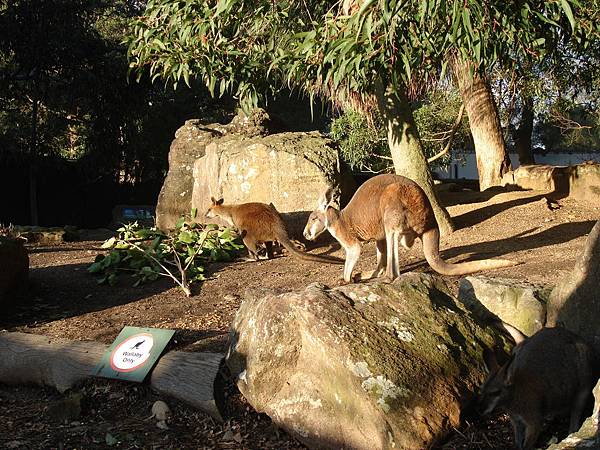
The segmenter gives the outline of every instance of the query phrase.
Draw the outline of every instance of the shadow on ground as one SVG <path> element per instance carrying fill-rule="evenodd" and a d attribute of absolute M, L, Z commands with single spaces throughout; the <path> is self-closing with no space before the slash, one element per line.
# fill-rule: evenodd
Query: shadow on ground
<path fill-rule="evenodd" d="M 87 273 L 88 264 L 68 264 L 30 269 L 28 286 L 26 290 L 15 295 L 13 304 L 8 306 L 8 310 L 0 316 L 0 326 L 5 327 L 11 326 L 32 325 L 75 316 L 95 311 L 103 310 L 117 306 L 138 301 L 173 288 L 172 282 L 166 279 L 138 287 L 132 287 L 133 282 L 130 277 L 122 277 L 119 281 L 117 286 L 99 285 L 96 277 Z"/>

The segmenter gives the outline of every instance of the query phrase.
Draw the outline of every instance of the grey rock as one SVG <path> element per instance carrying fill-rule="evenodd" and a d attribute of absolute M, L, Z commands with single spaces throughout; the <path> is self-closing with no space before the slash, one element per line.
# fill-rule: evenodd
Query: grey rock
<path fill-rule="evenodd" d="M 542 328 L 546 320 L 546 302 L 550 291 L 544 287 L 514 280 L 510 280 L 480 276 L 469 276 L 460 280 L 458 300 L 484 320 L 494 316 L 518 329 L 526 335 L 530 336 Z"/>
<path fill-rule="evenodd" d="M 521 166 L 503 176 L 503 184 L 514 185 L 524 189 L 531 189 L 545 191 L 559 195 L 566 195 L 577 200 L 596 205 L 600 205 L 600 164 L 591 161 L 581 164 L 570 166 L 532 165 Z"/>
<path fill-rule="evenodd" d="M 199 210 L 198 221 L 208 220 L 202 216 L 210 205 L 210 197 L 223 198 L 229 204 L 252 202 L 273 203 L 277 210 L 284 215 L 291 236 L 301 236 L 300 230 L 304 226 L 309 213 L 317 206 L 317 201 L 322 192 L 330 185 L 338 187 L 348 197 L 354 190 L 354 186 L 347 172 L 343 171 L 337 152 L 333 147 L 330 141 L 318 132 L 292 132 L 250 138 L 231 135 L 215 141 L 206 146 L 205 156 L 196 160 L 193 173 L 194 183 L 191 205 Z"/>

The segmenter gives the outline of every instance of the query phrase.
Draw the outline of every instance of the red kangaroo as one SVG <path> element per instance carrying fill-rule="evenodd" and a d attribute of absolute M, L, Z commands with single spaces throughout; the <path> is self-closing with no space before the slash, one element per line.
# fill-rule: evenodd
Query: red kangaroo
<path fill-rule="evenodd" d="M 399 244 L 406 248 L 410 248 L 417 237 L 422 239 L 425 259 L 436 272 L 446 275 L 461 275 L 487 269 L 492 269 L 517 265 L 514 261 L 499 259 L 494 260 L 490 259 L 454 264 L 444 261 L 439 254 L 439 229 L 430 203 L 425 193 L 414 181 L 399 175 L 383 174 L 371 178 L 358 189 L 346 207 L 340 211 L 333 206 L 333 192 L 330 188 L 321 196 L 317 209 L 311 213 L 304 230 L 304 236 L 311 241 L 327 229 L 346 251 L 346 257 L 343 277 L 346 282 L 350 282 L 353 269 L 360 255 L 362 242 L 376 240 L 377 252 L 377 267 L 371 276 L 379 276 L 385 273 L 391 280 L 399 275 Z"/>

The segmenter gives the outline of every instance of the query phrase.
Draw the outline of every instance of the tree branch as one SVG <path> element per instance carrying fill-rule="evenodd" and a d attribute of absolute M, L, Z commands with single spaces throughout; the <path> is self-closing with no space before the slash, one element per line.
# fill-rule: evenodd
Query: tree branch
<path fill-rule="evenodd" d="M 465 107 L 463 102 L 462 103 L 456 118 L 455 122 L 452 127 L 449 131 L 449 135 L 448 140 L 443 150 L 437 154 L 429 158 L 426 162 L 431 163 L 444 156 L 450 151 L 451 147 L 455 134 L 459 127 L 462 120 L 462 115 L 463 117 Z"/>

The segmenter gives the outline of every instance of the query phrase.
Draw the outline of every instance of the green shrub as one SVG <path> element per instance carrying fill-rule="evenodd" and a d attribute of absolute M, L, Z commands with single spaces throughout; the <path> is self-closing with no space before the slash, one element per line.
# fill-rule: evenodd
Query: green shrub
<path fill-rule="evenodd" d="M 120 273 L 129 273 L 136 279 L 134 285 L 156 280 L 162 275 L 171 278 L 183 291 L 187 296 L 191 295 L 190 284 L 205 280 L 204 271 L 206 264 L 216 261 L 229 261 L 243 246 L 235 232 L 228 228 L 220 228 L 215 225 L 203 225 L 187 221 L 182 217 L 177 223 L 175 229 L 168 234 L 154 228 L 143 228 L 137 222 L 126 224 L 117 230 L 118 234 L 103 243 L 102 248 L 111 249 L 107 255 L 98 255 L 92 265 L 88 267 L 88 273 L 100 274 L 99 283 L 115 284 Z"/>

